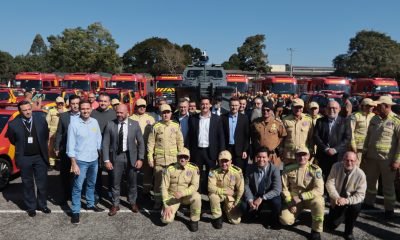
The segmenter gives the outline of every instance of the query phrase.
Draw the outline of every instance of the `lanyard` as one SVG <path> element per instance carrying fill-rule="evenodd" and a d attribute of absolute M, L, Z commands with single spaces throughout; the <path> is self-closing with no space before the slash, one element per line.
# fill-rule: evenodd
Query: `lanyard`
<path fill-rule="evenodd" d="M 25 120 L 22 121 L 24 126 L 25 126 L 26 130 L 28 131 L 30 136 L 31 136 L 32 127 L 33 123 L 33 118 L 31 118 L 30 122 L 29 120 L 30 124 L 30 128 L 28 129 L 27 125 L 26 127 L 26 122 L 29 122 Z"/>

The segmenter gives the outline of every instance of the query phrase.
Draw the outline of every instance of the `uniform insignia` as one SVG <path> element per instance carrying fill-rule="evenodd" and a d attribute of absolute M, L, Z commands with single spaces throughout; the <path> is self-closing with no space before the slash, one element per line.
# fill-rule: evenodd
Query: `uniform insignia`
<path fill-rule="evenodd" d="M 186 174 L 187 177 L 190 177 L 191 176 L 191 172 L 189 171 L 187 171 Z"/>
<path fill-rule="evenodd" d="M 322 174 L 319 170 L 318 173 L 317 171 L 315 175 L 316 177 L 318 179 L 322 178 Z"/>
<path fill-rule="evenodd" d="M 307 122 L 303 122 L 302 125 L 303 126 L 305 127 L 309 125 L 309 123 Z"/>
<path fill-rule="evenodd" d="M 230 181 L 235 181 L 235 176 L 233 175 L 230 176 Z"/>
<path fill-rule="evenodd" d="M 213 173 L 210 171 L 208 175 L 209 177 L 213 177 Z"/>
<path fill-rule="evenodd" d="M 152 124 L 150 122 L 150 120 L 146 120 L 146 124 L 148 125 Z"/>
<path fill-rule="evenodd" d="M 392 127 L 393 126 L 393 122 L 387 122 L 386 125 L 388 127 Z"/>
<path fill-rule="evenodd" d="M 270 130 L 274 131 L 278 128 L 277 127 L 275 123 L 273 123 Z"/>

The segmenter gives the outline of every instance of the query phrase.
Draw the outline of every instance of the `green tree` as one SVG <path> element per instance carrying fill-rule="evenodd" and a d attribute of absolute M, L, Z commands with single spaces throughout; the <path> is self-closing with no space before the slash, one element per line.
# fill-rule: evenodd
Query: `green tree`
<path fill-rule="evenodd" d="M 362 77 L 396 77 L 400 76 L 400 45 L 385 34 L 380 32 L 363 30 L 357 33 L 355 37 L 350 39 L 349 48 L 346 54 L 341 54 L 333 59 L 333 64 L 336 69 L 338 74 Z"/>
<path fill-rule="evenodd" d="M 29 53 L 28 51 L 28 55 L 40 56 L 44 56 L 47 54 L 47 50 L 48 50 L 46 45 L 41 35 L 37 33 L 33 41 Z"/>
<path fill-rule="evenodd" d="M 7 81 L 8 80 L 12 79 L 15 72 L 16 71 L 13 57 L 8 52 L 0 51 L 0 81 L 3 83 Z"/>
<path fill-rule="evenodd" d="M 152 37 L 136 44 L 130 49 L 124 53 L 122 59 L 124 72 L 146 72 L 150 73 L 154 76 L 164 73 L 181 73 L 187 64 L 191 63 L 192 59 L 199 56 L 200 49 L 194 48 L 188 44 L 181 46 L 170 42 L 168 39 L 156 37 Z"/>
<path fill-rule="evenodd" d="M 239 61 L 239 66 L 241 70 L 248 71 L 255 71 L 263 73 L 270 71 L 270 67 L 268 65 L 268 55 L 262 51 L 267 47 L 264 43 L 265 39 L 265 35 L 261 34 L 248 37 L 242 45 L 237 49 Z"/>
<path fill-rule="evenodd" d="M 65 29 L 61 35 L 56 36 L 52 35 L 47 38 L 50 44 L 47 58 L 51 68 L 56 71 L 67 72 L 117 72 L 120 70 L 121 60 L 116 51 L 119 47 L 115 42 L 110 32 L 99 23 L 93 23 L 85 29 L 80 27 L 72 29 Z"/>
<path fill-rule="evenodd" d="M 228 61 L 226 61 L 221 65 L 225 68 L 223 69 L 235 70 L 239 70 L 240 68 L 240 60 L 237 53 L 235 53 L 231 55 Z"/>

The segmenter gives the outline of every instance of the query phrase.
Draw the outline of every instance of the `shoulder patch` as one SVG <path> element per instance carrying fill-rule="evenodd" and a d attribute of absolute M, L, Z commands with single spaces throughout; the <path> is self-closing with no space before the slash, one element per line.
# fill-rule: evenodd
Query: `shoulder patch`
<path fill-rule="evenodd" d="M 242 169 L 234 165 L 232 165 L 233 168 L 239 172 L 242 172 Z"/>
<path fill-rule="evenodd" d="M 321 168 L 319 166 L 315 164 L 311 164 L 310 166 L 314 169 L 316 170 Z"/>
<path fill-rule="evenodd" d="M 199 169 L 197 165 L 191 162 L 190 163 L 189 161 L 187 165 L 192 168 Z"/>
<path fill-rule="evenodd" d="M 305 120 L 307 120 L 311 121 L 312 120 L 311 116 L 307 115 L 309 114 L 304 114 L 303 116 Z"/>
<path fill-rule="evenodd" d="M 172 120 L 171 123 L 171 125 L 178 126 L 179 128 L 179 123 L 175 122 L 177 121 Z"/>
<path fill-rule="evenodd" d="M 157 122 L 154 126 L 154 128 L 157 128 L 163 125 L 162 124 L 161 122 Z"/>

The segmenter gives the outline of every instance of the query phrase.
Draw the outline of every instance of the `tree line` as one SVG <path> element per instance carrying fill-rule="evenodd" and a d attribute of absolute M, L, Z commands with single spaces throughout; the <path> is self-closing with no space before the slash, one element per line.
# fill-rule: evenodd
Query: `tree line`
<path fill-rule="evenodd" d="M 11 79 L 16 73 L 24 71 L 53 72 L 106 72 L 110 73 L 131 72 L 145 72 L 154 75 L 165 73 L 181 73 L 186 65 L 190 64 L 201 56 L 201 49 L 187 44 L 180 45 L 170 42 L 167 38 L 151 37 L 135 44 L 120 57 L 117 52 L 118 46 L 110 32 L 99 23 L 94 23 L 85 28 L 79 28 L 65 29 L 60 35 L 51 35 L 47 37 L 47 44 L 41 35 L 37 34 L 34 38 L 29 52 L 24 55 L 13 56 L 5 51 L 0 51 L 0 79 Z M 333 59 L 333 65 L 337 70 L 335 75 L 358 77 L 400 77 L 400 44 L 383 33 L 363 30 L 357 33 L 355 37 L 350 39 L 349 47 L 347 53 L 340 54 Z M 259 73 L 266 73 L 270 71 L 268 64 L 268 56 L 265 52 L 265 35 L 259 34 L 246 38 L 242 45 L 222 64 L 225 69 L 236 69 L 246 71 L 255 71 Z"/>

